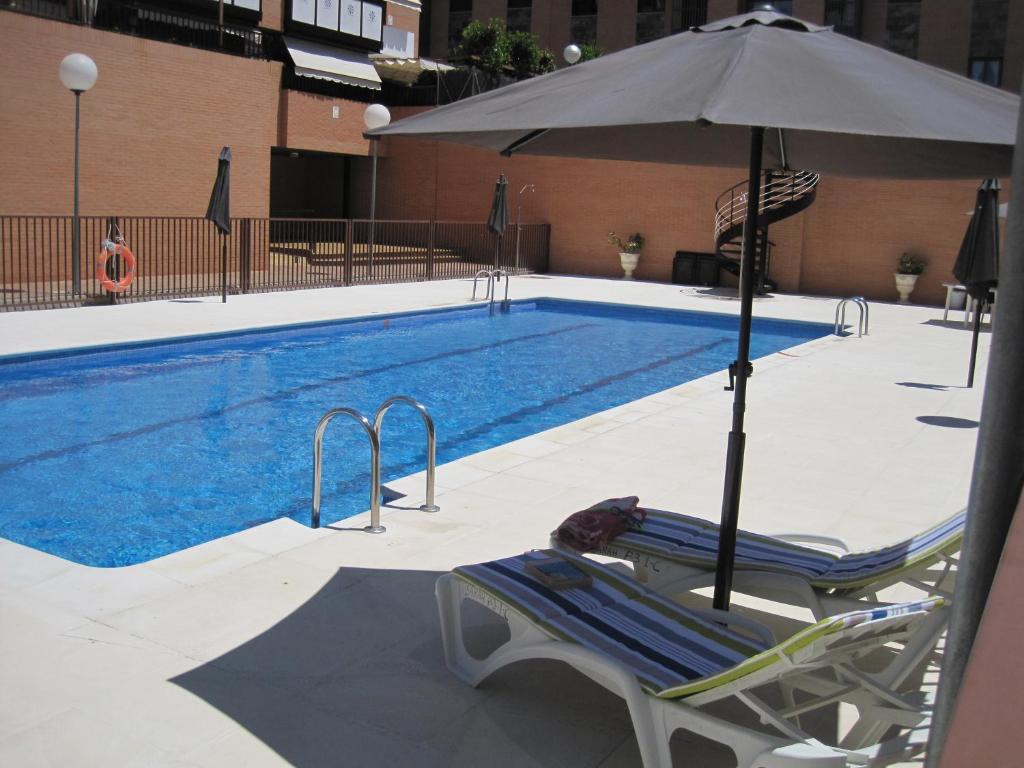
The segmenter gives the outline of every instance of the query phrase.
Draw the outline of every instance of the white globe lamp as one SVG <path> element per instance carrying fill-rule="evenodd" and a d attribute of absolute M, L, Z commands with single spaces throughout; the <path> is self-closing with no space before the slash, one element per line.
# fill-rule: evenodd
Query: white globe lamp
<path fill-rule="evenodd" d="M 98 77 L 98 69 L 94 61 L 87 55 L 80 53 L 71 53 L 62 60 L 59 69 L 59 76 L 64 86 L 73 92 L 80 93 L 87 91 L 92 88 Z"/>
<path fill-rule="evenodd" d="M 571 43 L 564 48 L 563 53 L 563 57 L 568 64 L 573 65 L 579 61 L 582 55 L 582 51 L 580 47 L 574 43 Z"/>
<path fill-rule="evenodd" d="M 389 110 L 382 104 L 375 103 L 368 106 L 364 112 L 364 122 L 367 129 L 372 131 L 389 125 L 391 121 L 391 116 Z"/>

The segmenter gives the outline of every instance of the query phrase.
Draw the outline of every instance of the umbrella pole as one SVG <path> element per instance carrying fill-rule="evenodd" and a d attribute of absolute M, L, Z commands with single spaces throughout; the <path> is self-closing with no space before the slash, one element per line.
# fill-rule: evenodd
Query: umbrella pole
<path fill-rule="evenodd" d="M 760 192 L 761 167 L 764 131 L 764 127 L 751 127 L 751 136 L 747 216 L 745 220 L 740 285 L 741 308 L 734 395 L 732 428 L 729 434 L 717 565 L 713 606 L 720 610 L 728 610 L 732 583 L 745 443 L 744 424 L 746 383 L 748 376 L 754 280 L 754 265 Z"/>
<path fill-rule="evenodd" d="M 221 233 L 222 251 L 222 303 L 227 303 L 227 240 L 225 235 Z"/>
<path fill-rule="evenodd" d="M 983 303 L 979 300 L 975 307 L 971 351 L 967 384 L 967 388 L 972 388 L 973 386 L 978 344 L 979 338 L 982 312 L 984 307 Z M 969 295 L 965 300 L 972 301 Z"/>

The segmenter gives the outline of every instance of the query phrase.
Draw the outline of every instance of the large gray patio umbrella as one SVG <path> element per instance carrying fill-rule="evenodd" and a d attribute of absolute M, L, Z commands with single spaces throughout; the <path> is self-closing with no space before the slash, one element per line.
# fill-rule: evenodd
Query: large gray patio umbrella
<path fill-rule="evenodd" d="M 968 389 L 973 386 L 982 308 L 988 299 L 989 291 L 997 286 L 999 242 L 999 193 L 1000 187 L 998 179 L 993 178 L 984 180 L 977 191 L 976 204 L 953 269 L 954 276 L 966 289 L 968 299 L 977 302 L 974 319 L 967 385 Z"/>
<path fill-rule="evenodd" d="M 744 417 L 752 309 L 754 249 L 762 168 L 804 169 L 839 175 L 898 178 L 976 178 L 1005 175 L 1010 168 L 1019 97 L 772 11 L 755 12 L 716 22 L 402 120 L 372 134 L 448 140 L 513 153 L 749 168 L 748 208 L 742 257 L 741 308 L 732 427 L 729 436 L 715 607 L 728 608 L 744 453 Z"/>

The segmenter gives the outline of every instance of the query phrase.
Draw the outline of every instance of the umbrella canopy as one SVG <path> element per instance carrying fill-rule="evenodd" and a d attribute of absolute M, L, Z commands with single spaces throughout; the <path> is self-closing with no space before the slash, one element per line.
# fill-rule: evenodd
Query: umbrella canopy
<path fill-rule="evenodd" d="M 975 178 L 1008 174 L 1015 135 L 1017 96 L 778 13 L 755 12 L 704 26 L 499 89 L 396 122 L 372 135 L 412 135 L 519 153 L 718 166 L 747 166 L 746 127 L 766 126 L 764 165 L 854 176 L 897 178 Z"/>
<path fill-rule="evenodd" d="M 749 177 L 740 287 L 741 304 L 732 428 L 729 435 L 715 599 L 716 608 L 728 608 L 745 443 L 744 418 L 750 342 L 755 244 L 762 167 L 804 169 L 840 175 L 897 178 L 972 178 L 1005 175 L 1011 167 L 1019 97 L 781 14 L 756 11 L 704 26 L 401 120 L 370 135 L 409 136 L 453 141 L 513 153 L 720 166 L 748 166 Z"/>
<path fill-rule="evenodd" d="M 231 152 L 230 147 L 223 147 L 219 157 L 217 174 L 205 218 L 213 222 L 222 234 L 229 235 L 231 231 L 230 212 L 230 172 Z"/>
<path fill-rule="evenodd" d="M 998 179 L 992 178 L 983 181 L 977 191 L 976 204 L 953 269 L 956 279 L 966 287 L 969 296 L 983 302 L 987 297 L 989 290 L 996 287 L 998 271 L 999 231 L 998 219 L 1000 207 L 998 201 L 1000 186 Z"/>
<path fill-rule="evenodd" d="M 974 320 L 967 386 L 973 386 L 981 319 L 982 304 L 988 300 L 989 291 L 997 286 L 999 253 L 999 207 L 998 199 L 1000 187 L 998 179 L 984 179 L 977 192 L 976 204 L 953 269 L 954 275 L 965 287 L 970 298 L 978 302 Z"/>
<path fill-rule="evenodd" d="M 490 213 L 487 222 L 488 229 L 494 234 L 499 237 L 503 235 L 508 223 L 507 188 L 508 183 L 505 175 L 501 174 L 496 182 L 494 197 Z"/>

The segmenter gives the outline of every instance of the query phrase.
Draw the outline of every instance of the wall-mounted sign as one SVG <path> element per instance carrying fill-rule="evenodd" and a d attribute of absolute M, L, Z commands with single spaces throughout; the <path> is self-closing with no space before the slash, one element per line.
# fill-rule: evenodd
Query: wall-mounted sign
<path fill-rule="evenodd" d="M 356 0 L 291 0 L 291 21 L 362 38 L 369 41 L 381 42 L 382 37 L 383 8 L 381 4 Z M 252 3 L 258 7 L 260 0 L 234 0 L 235 4 Z"/>

